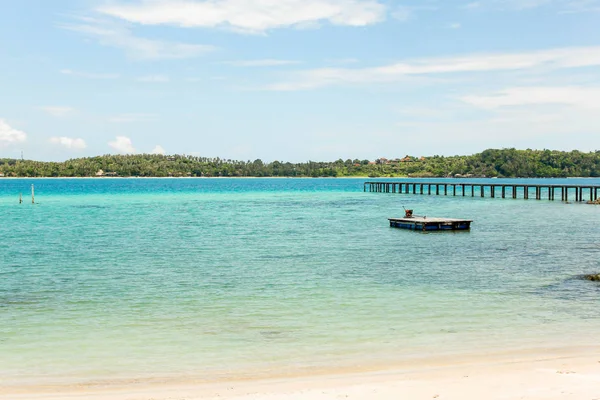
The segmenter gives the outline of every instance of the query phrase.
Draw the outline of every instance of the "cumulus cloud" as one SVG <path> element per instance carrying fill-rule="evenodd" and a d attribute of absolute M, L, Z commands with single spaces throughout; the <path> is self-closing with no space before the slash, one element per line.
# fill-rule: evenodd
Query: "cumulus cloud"
<path fill-rule="evenodd" d="M 227 27 L 237 32 L 250 33 L 261 33 L 271 29 L 287 27 L 301 27 L 325 21 L 334 25 L 357 26 L 365 26 L 379 22 L 385 18 L 385 6 L 377 0 L 279 0 L 275 1 L 253 0 L 140 0 L 126 3 L 114 3 L 96 8 L 99 13 L 131 22 L 146 25 L 173 25 L 183 27 Z"/>
<path fill-rule="evenodd" d="M 162 146 L 158 145 L 152 150 L 151 154 L 153 154 L 164 155 L 166 152 L 164 148 Z"/>
<path fill-rule="evenodd" d="M 72 107 L 62 106 L 44 106 L 39 108 L 51 116 L 52 116 L 60 118 L 65 117 L 74 112 L 74 110 Z"/>
<path fill-rule="evenodd" d="M 50 140 L 51 143 L 56 144 L 63 146 L 68 149 L 79 150 L 85 149 L 87 146 L 84 140 L 80 138 L 60 137 L 52 137 Z"/>
<path fill-rule="evenodd" d="M 136 149 L 133 146 L 131 139 L 127 137 L 123 136 L 117 136 L 114 141 L 109 142 L 108 145 L 114 150 L 120 153 L 125 154 L 132 154 L 136 153 Z"/>
<path fill-rule="evenodd" d="M 4 120 L 0 118 L 0 147 L 22 142 L 26 141 L 27 137 L 26 133 L 13 128 Z"/>

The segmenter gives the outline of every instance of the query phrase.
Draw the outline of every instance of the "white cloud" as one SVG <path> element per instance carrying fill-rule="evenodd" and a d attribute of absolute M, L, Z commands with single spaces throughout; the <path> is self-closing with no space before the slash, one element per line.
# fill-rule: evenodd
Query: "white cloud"
<path fill-rule="evenodd" d="M 209 0 L 139 0 L 134 2 L 119 4 L 117 3 L 99 7 L 97 11 L 109 16 L 144 25 L 174 25 L 184 27 L 227 27 L 238 32 L 253 33 L 260 33 L 271 29 L 287 27 L 300 27 L 323 21 L 327 21 L 333 25 L 364 26 L 382 21 L 385 16 L 385 6 L 376 0 Z"/>
<path fill-rule="evenodd" d="M 569 13 L 596 12 L 600 11 L 600 0 L 483 0 L 467 4 L 462 8 L 471 9 L 493 9 L 505 11 L 519 11 L 530 10 L 542 7 L 546 7 L 551 8 L 560 13 Z"/>
<path fill-rule="evenodd" d="M 12 144 L 26 141 L 27 137 L 26 133 L 13 128 L 4 120 L 0 118 L 0 147 Z"/>
<path fill-rule="evenodd" d="M 389 65 L 367 68 L 323 68 L 295 72 L 290 81 L 268 85 L 267 90 L 304 90 L 339 84 L 357 84 L 391 82 L 405 80 L 409 77 L 420 76 L 465 73 L 479 73 L 495 71 L 512 71 L 540 69 L 554 70 L 567 68 L 600 66 L 600 47 L 573 47 L 529 52 L 525 53 L 483 54 L 410 60 Z"/>
<path fill-rule="evenodd" d="M 137 77 L 136 81 L 140 82 L 153 83 L 165 83 L 170 81 L 170 77 L 166 75 L 149 75 L 145 76 Z"/>
<path fill-rule="evenodd" d="M 459 96 L 451 101 L 449 97 L 415 105 L 410 102 L 398 109 L 401 116 L 398 128 L 401 132 L 410 133 L 412 145 L 416 148 L 428 148 L 432 153 L 440 152 L 444 154 L 459 154 L 491 147 L 550 148 L 593 150 L 600 148 L 600 138 L 597 134 L 600 128 L 600 122 L 597 117 L 600 107 L 600 86 L 545 86 L 513 87 L 502 90 L 489 89 L 486 93 L 473 95 Z M 481 91 L 481 86 L 477 85 L 477 90 Z"/>
<path fill-rule="evenodd" d="M 128 113 L 124 114 L 120 114 L 109 118 L 109 122 L 118 123 L 144 122 L 153 121 L 157 118 L 156 114 L 132 113 Z"/>
<path fill-rule="evenodd" d="M 600 47 L 582 47 L 580 48 L 570 48 L 536 51 L 525 53 L 491 54 L 482 54 L 445 58 L 436 58 L 416 60 L 406 63 L 399 63 L 372 69 L 378 72 L 386 74 L 424 74 L 489 71 L 526 69 L 541 66 L 552 68 L 560 68 L 579 67 L 600 65 Z"/>
<path fill-rule="evenodd" d="M 453 23 L 449 25 L 449 28 L 454 29 L 459 29 L 463 26 L 459 23 Z"/>
<path fill-rule="evenodd" d="M 455 107 L 444 107 L 437 104 L 437 107 L 419 106 L 421 107 L 410 106 L 400 107 L 397 111 L 404 118 L 410 120 L 424 120 L 428 121 L 444 119 L 454 119 L 459 114 L 460 110 Z"/>
<path fill-rule="evenodd" d="M 585 109 L 600 109 L 600 87 L 519 87 L 507 89 L 485 96 L 464 96 L 459 99 L 464 102 L 477 107 L 488 109 L 492 109 L 506 107 L 536 105 L 559 105 L 575 107 Z"/>
<path fill-rule="evenodd" d="M 91 73 L 76 71 L 68 69 L 59 70 L 61 74 L 89 79 L 102 80 L 118 79 L 121 76 L 118 74 L 107 74 Z"/>
<path fill-rule="evenodd" d="M 151 154 L 153 154 L 164 155 L 166 152 L 164 148 L 162 146 L 158 145 L 152 150 Z"/>
<path fill-rule="evenodd" d="M 125 154 L 132 154 L 136 153 L 136 149 L 133 146 L 131 139 L 127 137 L 123 136 L 117 136 L 114 141 L 109 142 L 108 145 L 113 149 L 120 153 Z"/>
<path fill-rule="evenodd" d="M 557 1 L 564 3 L 565 0 L 482 0 L 465 4 L 462 8 L 470 10 L 491 9 L 507 11 L 511 10 L 513 11 L 528 10 L 551 4 Z"/>
<path fill-rule="evenodd" d="M 69 149 L 77 150 L 81 150 L 86 148 L 87 146 L 84 140 L 80 138 L 60 137 L 52 137 L 50 140 L 51 143 L 61 145 Z"/>
<path fill-rule="evenodd" d="M 282 66 L 299 64 L 299 61 L 288 60 L 268 59 L 262 59 L 258 60 L 244 60 L 224 62 L 226 64 L 239 67 L 261 67 Z"/>
<path fill-rule="evenodd" d="M 399 132 L 410 133 L 411 140 L 409 145 L 417 149 L 427 148 L 428 154 L 462 154 L 479 151 L 483 148 L 501 148 L 505 147 L 595 150 L 600 148 L 600 138 L 597 134 L 600 124 L 596 116 L 598 110 L 588 110 L 567 106 L 558 106 L 551 104 L 544 105 L 527 105 L 516 108 L 500 108 L 474 114 L 469 113 L 468 109 L 452 106 L 446 109 L 442 106 L 443 118 L 408 118 L 398 125 Z M 402 146 L 401 141 L 392 136 L 388 139 L 391 145 Z M 397 137 L 404 138 L 404 136 L 397 133 Z"/>
<path fill-rule="evenodd" d="M 392 14 L 392 16 L 396 19 L 403 22 L 407 21 L 411 19 L 413 15 L 413 9 L 409 7 L 405 6 L 399 6 Z"/>
<path fill-rule="evenodd" d="M 182 59 L 196 57 L 214 50 L 214 46 L 183 43 L 149 39 L 135 36 L 128 28 L 92 18 L 80 17 L 81 22 L 76 24 L 65 24 L 61 26 L 65 29 L 78 32 L 95 39 L 101 44 L 105 46 L 123 49 L 130 58 L 141 60 Z"/>
<path fill-rule="evenodd" d="M 523 10 L 536 8 L 547 5 L 553 3 L 553 0 L 499 0 L 501 1 L 496 0 L 496 2 L 508 8 L 512 8 L 518 10 Z"/>
<path fill-rule="evenodd" d="M 463 8 L 468 9 L 477 9 L 481 7 L 482 6 L 481 2 L 477 1 L 475 2 L 473 2 L 465 4 Z"/>
<path fill-rule="evenodd" d="M 423 3 L 422 5 L 416 6 L 398 6 L 391 14 L 395 19 L 400 21 L 405 22 L 412 19 L 416 17 L 416 13 L 420 11 L 434 11 L 439 10 L 437 6 L 433 4 L 429 4 Z"/>
<path fill-rule="evenodd" d="M 40 107 L 40 109 L 52 116 L 60 118 L 65 117 L 73 113 L 74 109 L 72 107 L 60 106 L 42 106 L 44 107 Z"/>
<path fill-rule="evenodd" d="M 343 65 L 346 64 L 355 64 L 359 62 L 359 59 L 355 58 L 340 58 L 338 59 L 331 59 L 325 60 L 326 63 L 331 64 Z"/>
<path fill-rule="evenodd" d="M 567 2 L 566 6 L 563 11 L 565 13 L 596 12 L 600 12 L 600 0 L 572 0 Z"/>

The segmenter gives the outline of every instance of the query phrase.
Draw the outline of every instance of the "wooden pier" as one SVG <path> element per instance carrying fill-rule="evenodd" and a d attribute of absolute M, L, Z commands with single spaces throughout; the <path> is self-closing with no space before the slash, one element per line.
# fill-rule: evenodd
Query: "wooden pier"
<path fill-rule="evenodd" d="M 455 219 L 445 218 L 434 218 L 420 217 L 414 216 L 416 217 L 394 218 L 389 218 L 390 227 L 413 230 L 424 231 L 446 231 L 469 230 L 472 220 Z"/>
<path fill-rule="evenodd" d="M 528 184 L 470 183 L 430 182 L 404 181 L 406 182 L 364 182 L 364 192 L 375 192 L 404 194 L 435 195 L 470 197 L 481 197 L 523 199 L 534 199 L 539 200 L 546 199 L 551 201 L 559 199 L 566 202 L 571 199 L 577 202 L 598 200 L 599 185 L 580 185 Z"/>

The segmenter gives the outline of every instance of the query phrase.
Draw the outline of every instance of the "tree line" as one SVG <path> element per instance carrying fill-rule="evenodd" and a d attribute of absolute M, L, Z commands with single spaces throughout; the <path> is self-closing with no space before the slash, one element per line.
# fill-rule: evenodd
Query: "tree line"
<path fill-rule="evenodd" d="M 457 176 L 490 177 L 600 177 L 600 151 L 593 152 L 537 150 L 489 149 L 477 154 L 465 156 L 437 156 L 417 158 L 413 157 L 393 160 L 380 159 L 375 162 L 367 160 L 349 159 L 330 162 L 314 162 L 294 163 L 277 161 L 265 162 L 260 160 L 246 161 L 178 155 L 167 156 L 146 154 L 128 155 L 106 155 L 94 157 L 72 159 L 62 162 L 47 162 L 12 159 L 0 159 L 0 176 L 9 177 L 83 177 L 106 176 L 135 177 L 274 177 L 395 177 L 403 176 L 418 177 L 453 177 Z"/>

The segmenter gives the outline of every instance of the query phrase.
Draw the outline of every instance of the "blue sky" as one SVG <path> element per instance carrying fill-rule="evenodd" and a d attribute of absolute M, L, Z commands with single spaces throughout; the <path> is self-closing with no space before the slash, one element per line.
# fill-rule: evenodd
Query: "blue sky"
<path fill-rule="evenodd" d="M 226 158 L 298 161 L 431 155 L 465 154 L 501 147 L 600 150 L 600 0 L 404 0 L 0 0 L 0 157 L 20 157 L 21 151 L 30 159 L 56 160 L 110 153 L 174 153 Z"/>

